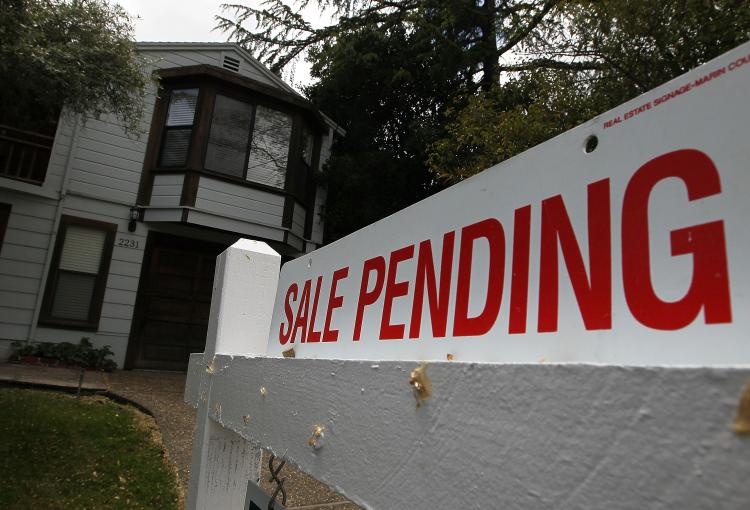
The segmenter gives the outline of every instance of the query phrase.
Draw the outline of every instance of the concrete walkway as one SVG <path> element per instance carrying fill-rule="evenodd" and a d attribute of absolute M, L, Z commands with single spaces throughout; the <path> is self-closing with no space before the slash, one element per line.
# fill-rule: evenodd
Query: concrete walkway
<path fill-rule="evenodd" d="M 86 372 L 83 386 L 86 390 L 107 392 L 116 397 L 124 398 L 153 415 L 161 431 L 168 458 L 176 465 L 184 493 L 189 477 L 193 432 L 195 425 L 195 410 L 183 402 L 185 373 L 145 371 L 118 371 L 112 373 Z M 287 463 L 280 476 L 286 478 L 285 486 L 288 496 L 286 508 L 300 510 L 351 510 L 360 508 L 326 486 Z M 0 382 L 59 388 L 77 388 L 79 371 L 74 369 L 2 363 L 0 367 Z M 261 476 L 261 487 L 270 494 L 273 487 L 268 481 L 267 454 L 264 454 Z"/>

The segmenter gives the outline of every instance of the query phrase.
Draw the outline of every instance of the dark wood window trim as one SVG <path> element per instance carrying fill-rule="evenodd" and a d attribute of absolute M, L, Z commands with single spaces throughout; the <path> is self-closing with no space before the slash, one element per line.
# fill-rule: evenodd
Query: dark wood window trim
<path fill-rule="evenodd" d="M 95 332 L 98 328 L 103 300 L 117 228 L 116 224 L 64 215 L 62 216 L 46 286 L 39 322 L 41 325 L 69 329 L 90 330 Z M 106 235 L 92 297 L 89 307 L 89 315 L 87 320 L 66 319 L 52 316 L 53 299 L 56 291 L 60 273 L 59 267 L 62 250 L 69 225 L 78 225 L 104 231 Z"/>
<path fill-rule="evenodd" d="M 2 247 L 4 238 L 8 223 L 11 210 L 11 205 L 6 203 L 0 203 L 0 252 L 2 251 Z"/>

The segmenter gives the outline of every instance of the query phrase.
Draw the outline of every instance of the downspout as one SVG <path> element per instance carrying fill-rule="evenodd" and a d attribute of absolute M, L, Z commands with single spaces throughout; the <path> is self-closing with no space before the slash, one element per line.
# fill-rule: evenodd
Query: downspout
<path fill-rule="evenodd" d="M 60 186 L 58 202 L 56 209 L 52 230 L 50 234 L 48 245 L 34 309 L 32 320 L 26 342 L 27 344 L 34 340 L 38 327 L 38 322 L 41 310 L 45 290 L 54 250 L 62 213 L 64 200 L 67 194 L 73 161 L 73 155 L 74 151 L 77 147 L 80 131 L 80 116 L 76 115 L 73 118 L 73 130 L 68 153 L 66 157 L 65 167 L 62 181 Z"/>

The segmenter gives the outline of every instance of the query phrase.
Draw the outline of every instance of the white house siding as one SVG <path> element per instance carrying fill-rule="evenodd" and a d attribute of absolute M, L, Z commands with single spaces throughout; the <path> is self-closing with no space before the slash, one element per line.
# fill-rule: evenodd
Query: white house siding
<path fill-rule="evenodd" d="M 195 209 L 250 222 L 280 228 L 282 224 L 284 203 L 284 196 L 207 177 L 201 175 L 196 198 Z"/>
<path fill-rule="evenodd" d="M 141 51 L 151 62 L 155 68 L 167 68 L 200 65 L 211 65 L 223 68 L 223 58 L 225 54 L 241 61 L 239 70 L 237 74 L 250 78 L 264 84 L 283 88 L 288 91 L 294 91 L 289 86 L 280 83 L 266 70 L 247 60 L 231 48 L 219 49 L 202 48 L 195 50 L 187 50 L 191 46 L 185 45 L 181 49 L 180 45 L 164 48 L 149 45 L 146 43 L 141 45 Z"/>
<path fill-rule="evenodd" d="M 116 224 L 117 228 L 99 323 L 99 329 L 95 332 L 91 331 L 62 329 L 40 326 L 37 330 L 36 341 L 63 341 L 78 342 L 81 337 L 89 337 L 95 346 L 110 345 L 114 353 L 114 360 L 121 366 L 124 361 L 133 313 L 146 240 L 147 228 L 138 222 L 136 231 L 132 233 L 127 231 L 129 207 L 107 201 L 69 195 L 64 201 L 62 214 Z M 138 248 L 128 248 L 117 245 L 120 238 L 137 241 Z"/>
<path fill-rule="evenodd" d="M 154 177 L 153 185 L 150 203 L 151 206 L 162 207 L 178 207 L 180 204 L 184 179 L 184 174 L 161 174 Z"/>
<path fill-rule="evenodd" d="M 0 254 L 0 340 L 0 352 L 9 348 L 9 341 L 27 339 L 40 287 L 48 245 L 53 228 L 56 209 L 56 201 L 0 189 L 0 202 L 11 204 L 11 211 Z"/>
<path fill-rule="evenodd" d="M 114 117 L 104 116 L 100 119 L 88 119 L 80 130 L 78 144 L 72 156 L 69 193 L 92 197 L 101 197 L 122 204 L 134 205 L 136 201 L 142 170 L 146 144 L 146 135 L 140 138 L 128 137 Z M 143 118 L 150 118 L 153 106 L 147 106 L 147 111 Z"/>

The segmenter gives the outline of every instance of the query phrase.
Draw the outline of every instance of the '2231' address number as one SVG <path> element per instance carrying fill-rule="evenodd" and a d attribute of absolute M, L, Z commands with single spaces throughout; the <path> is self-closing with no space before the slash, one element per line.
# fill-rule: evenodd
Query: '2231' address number
<path fill-rule="evenodd" d="M 139 241 L 133 239 L 123 238 L 118 238 L 116 242 L 116 246 L 121 247 L 127 248 L 136 249 L 139 247 Z"/>

